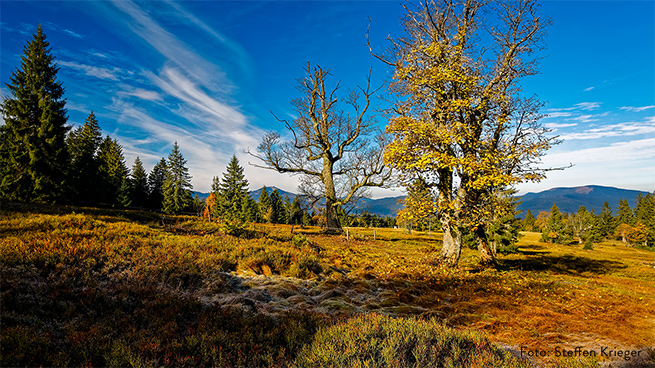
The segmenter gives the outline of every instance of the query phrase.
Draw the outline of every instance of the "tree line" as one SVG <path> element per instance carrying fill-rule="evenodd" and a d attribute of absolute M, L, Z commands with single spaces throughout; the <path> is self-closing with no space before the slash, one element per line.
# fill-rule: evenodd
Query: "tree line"
<path fill-rule="evenodd" d="M 192 197 L 192 185 L 186 162 L 176 141 L 168 158 L 163 158 L 147 173 L 140 158 L 136 158 L 131 169 L 127 166 L 121 145 L 107 134 L 104 138 L 95 114 L 91 111 L 83 125 L 73 129 L 67 125 L 66 101 L 62 84 L 57 78 L 58 67 L 40 24 L 36 32 L 24 48 L 20 66 L 11 73 L 10 82 L 6 84 L 11 96 L 3 96 L 2 109 L 4 125 L 0 126 L 0 197 L 10 200 L 58 203 L 97 204 L 131 206 L 160 210 L 170 214 L 193 210 L 198 204 Z"/>
<path fill-rule="evenodd" d="M 589 211 L 582 205 L 576 213 L 562 213 L 555 203 L 549 211 L 542 211 L 535 217 L 529 209 L 522 222 L 523 230 L 542 232 L 541 240 L 550 243 L 568 244 L 573 243 L 585 244 L 586 249 L 593 249 L 593 244 L 606 240 L 621 240 L 624 244 L 632 246 L 655 247 L 655 194 L 648 193 L 644 195 L 640 194 L 636 197 L 634 210 L 630 205 L 627 199 L 620 199 L 615 215 L 609 203 L 605 202 L 600 212 L 596 214 L 594 210 Z"/>
<path fill-rule="evenodd" d="M 295 196 L 293 200 L 281 195 L 276 187 L 271 192 L 266 186 L 262 187 L 260 194 L 257 200 L 249 193 L 249 183 L 237 158 L 233 156 L 224 173 L 222 178 L 213 177 L 212 190 L 206 200 L 202 215 L 209 220 L 217 218 L 231 222 L 236 226 L 241 226 L 250 222 L 259 223 L 284 224 L 310 226 L 318 225 L 323 227 L 327 226 L 325 214 L 317 208 L 311 208 L 304 196 Z M 360 227 L 393 227 L 396 223 L 393 217 L 385 217 L 367 213 L 357 214 L 349 214 L 340 207 L 337 213 L 339 221 L 346 226 Z"/>

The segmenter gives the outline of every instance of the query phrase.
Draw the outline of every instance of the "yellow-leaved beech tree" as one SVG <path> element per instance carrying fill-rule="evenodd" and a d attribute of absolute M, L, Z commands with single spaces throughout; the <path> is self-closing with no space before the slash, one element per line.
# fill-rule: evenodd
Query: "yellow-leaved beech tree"
<path fill-rule="evenodd" d="M 487 239 L 486 228 L 506 204 L 497 194 L 504 189 L 523 181 L 537 181 L 545 177 L 546 169 L 537 167 L 544 152 L 557 141 L 545 135 L 549 132 L 539 124 L 541 103 L 536 96 L 524 97 L 519 84 L 522 78 L 536 74 L 537 58 L 533 53 L 542 47 L 546 27 L 551 21 L 538 16 L 536 1 L 517 1 L 438 0 L 418 5 L 415 9 L 406 7 L 407 14 L 404 20 L 405 36 L 389 39 L 393 46 L 384 54 L 371 53 L 394 68 L 391 90 L 396 98 L 393 115 L 386 129 L 394 138 L 385 151 L 385 162 L 400 171 L 407 183 L 420 176 L 434 193 L 431 202 L 411 207 L 417 210 L 437 214 L 443 231 L 442 259 L 449 265 L 456 266 L 460 258 L 462 233 L 466 228 L 476 236 L 483 266 L 495 265 L 495 255 Z"/>

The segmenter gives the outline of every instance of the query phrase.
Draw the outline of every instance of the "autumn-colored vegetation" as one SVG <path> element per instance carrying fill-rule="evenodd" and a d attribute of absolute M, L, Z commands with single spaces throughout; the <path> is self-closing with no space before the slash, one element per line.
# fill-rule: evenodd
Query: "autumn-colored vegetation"
<path fill-rule="evenodd" d="M 389 229 L 348 228 L 348 237 L 323 235 L 318 229 L 286 225 L 250 225 L 237 237 L 223 234 L 221 224 L 193 217 L 168 217 L 146 212 L 4 203 L 0 218 L 0 253 L 2 302 L 1 361 L 2 366 L 287 366 L 312 361 L 340 346 L 361 346 L 350 357 L 368 353 L 399 357 L 382 366 L 405 367 L 438 355 L 437 350 L 461 351 L 461 359 L 453 357 L 456 366 L 530 366 L 536 362 L 516 359 L 505 352 L 519 354 L 521 347 L 553 351 L 557 347 L 599 349 L 604 346 L 641 350 L 641 357 L 653 358 L 652 342 L 655 336 L 655 253 L 612 243 L 596 244 L 593 251 L 583 251 L 582 247 L 540 243 L 538 233 L 526 233 L 519 243 L 519 253 L 499 257 L 498 269 L 479 269 L 478 252 L 464 248 L 460 269 L 439 266 L 440 235 Z M 446 347 L 428 336 L 438 329 L 449 343 Z M 551 356 L 536 363 L 570 365 Z M 594 360 L 586 360 L 578 366 L 594 366 Z M 320 341 L 332 341 L 338 345 L 327 346 Z M 467 352 L 471 345 L 481 354 Z M 360 333 L 376 338 L 362 340 Z M 400 335 L 406 343 L 394 343 Z"/>

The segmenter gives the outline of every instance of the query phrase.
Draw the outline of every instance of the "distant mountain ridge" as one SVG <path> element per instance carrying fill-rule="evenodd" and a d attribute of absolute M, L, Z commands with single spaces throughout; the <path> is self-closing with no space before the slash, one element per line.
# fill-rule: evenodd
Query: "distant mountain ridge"
<path fill-rule="evenodd" d="M 359 200 L 353 211 L 355 213 L 361 213 L 366 212 L 383 216 L 395 216 L 396 211 L 402 207 L 400 200 L 405 196 L 398 196 L 396 197 L 388 197 L 376 199 L 364 198 Z M 282 197 L 287 197 L 291 202 L 298 194 L 283 190 L 274 186 L 267 186 L 267 192 L 270 194 L 276 188 Z M 256 200 L 259 200 L 263 187 L 249 192 L 250 196 Z M 193 191 L 193 195 L 197 195 L 201 200 L 205 200 L 209 195 L 209 193 L 197 192 Z"/>
<path fill-rule="evenodd" d="M 550 211 L 553 204 L 557 204 L 560 211 L 571 213 L 577 212 L 580 206 L 584 205 L 588 211 L 594 210 L 597 214 L 601 211 L 603 204 L 607 201 L 615 214 L 620 199 L 627 199 L 633 208 L 638 194 L 645 195 L 649 192 L 594 185 L 573 187 L 558 187 L 535 193 L 528 193 L 516 198 L 522 202 L 516 207 L 520 212 L 517 216 L 524 218 L 528 208 L 535 217 L 542 211 Z M 367 212 L 383 216 L 395 216 L 397 210 L 402 207 L 401 201 L 405 196 L 398 196 L 374 199 L 364 198 L 359 201 L 352 212 L 359 213 Z M 272 186 L 267 187 L 269 194 L 276 188 L 282 197 L 288 197 L 291 201 L 298 195 Z M 263 188 L 248 192 L 257 201 Z M 209 193 L 192 192 L 204 200 Z"/>
<path fill-rule="evenodd" d="M 558 187 L 536 193 L 528 193 L 518 198 L 521 202 L 516 208 L 524 212 L 519 213 L 519 217 L 524 217 L 529 208 L 535 217 L 542 211 L 549 211 L 555 203 L 561 212 L 576 213 L 583 204 L 588 211 L 594 210 L 597 215 L 603 207 L 604 201 L 608 203 L 615 214 L 620 199 L 627 199 L 633 209 L 635 204 L 635 199 L 640 193 L 643 195 L 649 193 L 644 191 L 624 189 L 619 188 L 595 185 L 587 185 L 589 186 L 567 187 Z"/>

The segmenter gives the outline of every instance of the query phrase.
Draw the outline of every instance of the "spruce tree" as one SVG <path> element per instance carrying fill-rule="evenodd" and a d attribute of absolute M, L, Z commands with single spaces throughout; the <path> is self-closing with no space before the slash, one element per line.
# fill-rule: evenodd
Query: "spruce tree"
<path fill-rule="evenodd" d="M 131 183 L 131 204 L 134 206 L 143 207 L 147 205 L 148 201 L 148 176 L 139 157 L 137 156 L 134 163 L 132 171 L 130 185 Z"/>
<path fill-rule="evenodd" d="M 218 203 L 218 209 L 222 217 L 237 218 L 245 221 L 248 216 L 248 182 L 245 177 L 243 168 L 240 166 L 237 158 L 234 155 L 227 167 L 222 180 L 216 186 L 216 178 L 214 181 L 213 188 L 216 188 Z"/>
<path fill-rule="evenodd" d="M 604 202 L 604 203 L 600 213 L 598 216 L 598 225 L 599 233 L 602 237 L 606 238 L 610 238 L 614 233 L 616 226 L 612 212 L 612 210 L 608 202 Z"/>
<path fill-rule="evenodd" d="M 98 152 L 98 168 L 100 179 L 99 185 L 100 189 L 100 202 L 114 204 L 129 205 L 129 186 L 127 182 L 129 171 L 126 165 L 121 146 L 116 140 L 107 135 L 100 145 Z"/>
<path fill-rule="evenodd" d="M 648 193 L 644 196 L 640 193 L 637 197 L 635 203 L 636 203 L 634 213 L 635 217 L 637 221 L 642 223 L 649 227 L 655 227 L 655 195 Z"/>
<path fill-rule="evenodd" d="M 645 225 L 647 234 L 647 244 L 651 246 L 655 245 L 655 195 L 648 193 L 643 197 L 640 193 L 636 199 L 635 212 L 634 210 L 635 216 L 637 222 Z"/>
<path fill-rule="evenodd" d="M 262 220 L 268 223 L 271 223 L 273 219 L 273 215 L 272 210 L 270 197 L 267 191 L 266 186 L 263 186 L 260 194 L 259 201 L 259 207 L 260 213 Z"/>
<path fill-rule="evenodd" d="M 252 222 L 258 222 L 256 223 L 262 222 L 262 220 L 257 201 L 248 194 L 246 197 L 247 198 L 248 206 L 248 220 Z"/>
<path fill-rule="evenodd" d="M 569 218 L 569 222 L 570 228 L 574 236 L 578 238 L 578 242 L 581 244 L 588 238 L 591 236 L 592 231 L 591 231 L 594 225 L 594 216 L 586 210 L 586 206 L 582 205 L 576 214 L 572 214 Z"/>
<path fill-rule="evenodd" d="M 284 197 L 283 204 L 283 209 L 284 221 L 281 223 L 290 224 L 291 224 L 291 202 L 288 197 Z"/>
<path fill-rule="evenodd" d="M 545 227 L 542 233 L 541 240 L 546 242 L 555 243 L 566 244 L 572 239 L 569 230 L 568 232 L 566 221 L 556 204 L 553 204 L 550 213 L 550 215 L 546 221 Z"/>
<path fill-rule="evenodd" d="M 272 214 L 271 218 L 271 222 L 278 224 L 285 223 L 286 219 L 283 199 L 276 187 L 272 192 L 270 196 L 271 210 Z"/>
<path fill-rule="evenodd" d="M 175 142 L 172 152 L 169 154 L 167 164 L 167 174 L 162 189 L 163 199 L 162 208 L 165 213 L 173 214 L 178 213 L 187 209 L 192 205 L 192 196 L 191 192 L 192 186 L 190 181 L 191 177 L 186 166 L 187 162 L 179 150 L 178 142 Z"/>
<path fill-rule="evenodd" d="M 63 200 L 67 190 L 67 175 L 69 164 L 69 158 L 65 143 L 66 135 L 69 129 L 66 124 L 67 120 L 63 85 L 57 79 L 58 68 L 40 24 L 36 33 L 24 48 L 20 67 L 11 73 L 10 82 L 5 84 L 11 96 L 3 98 L 1 109 L 4 123 L 0 128 L 0 196 L 13 200 L 58 202 Z"/>
<path fill-rule="evenodd" d="M 303 220 L 303 215 L 304 211 L 301 207 L 300 201 L 298 197 L 295 197 L 290 206 L 290 216 L 289 223 L 292 224 L 297 225 L 302 224 Z"/>
<path fill-rule="evenodd" d="M 67 145 L 71 161 L 71 168 L 69 176 L 72 182 L 72 187 L 73 193 L 76 199 L 84 202 L 98 202 L 98 195 L 97 184 L 99 180 L 98 163 L 96 155 L 103 138 L 97 119 L 92 111 L 85 121 L 84 125 L 72 131 L 67 138 Z"/>
<path fill-rule="evenodd" d="M 635 219 L 634 214 L 631 208 L 627 199 L 620 199 L 617 211 L 617 215 L 615 221 L 616 227 L 622 224 L 635 225 Z"/>
<path fill-rule="evenodd" d="M 148 178 L 148 197 L 149 207 L 158 210 L 162 209 L 163 197 L 163 193 L 162 189 L 167 173 L 167 166 L 166 159 L 162 157 L 160 161 L 154 166 Z"/>
<path fill-rule="evenodd" d="M 523 230 L 526 231 L 534 231 L 535 222 L 535 218 L 530 209 L 529 208 L 523 221 Z"/>

